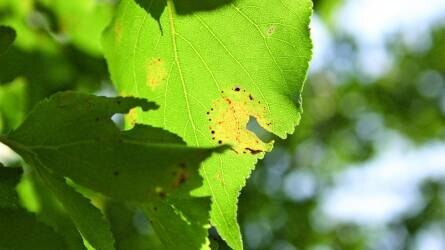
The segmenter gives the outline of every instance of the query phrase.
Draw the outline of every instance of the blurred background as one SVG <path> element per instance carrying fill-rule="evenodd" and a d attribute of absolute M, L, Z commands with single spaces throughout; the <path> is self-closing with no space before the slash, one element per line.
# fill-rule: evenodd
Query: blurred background
<path fill-rule="evenodd" d="M 265 249 L 284 250 L 379 249 L 445 250 L 445 0 L 317 0 L 311 26 L 314 49 L 314 55 L 304 93 L 304 116 L 294 135 L 284 141 L 278 139 L 274 150 L 257 167 L 240 197 L 239 218 L 247 249 Z M 12 25 L 19 33 L 16 43 L 6 54 L 0 55 L 0 133 L 4 133 L 19 124 L 23 117 L 36 102 L 55 92 L 70 89 L 99 94 L 113 95 L 113 91 L 100 49 L 100 33 L 110 19 L 116 2 L 112 0 L 79 0 L 73 1 L 51 0 L 0 0 L 0 23 Z M 38 212 L 42 220 L 51 221 L 54 209 L 30 173 L 19 186 L 23 201 L 29 210 Z M 16 165 L 17 159 L 10 150 L 0 144 L 0 162 Z"/>

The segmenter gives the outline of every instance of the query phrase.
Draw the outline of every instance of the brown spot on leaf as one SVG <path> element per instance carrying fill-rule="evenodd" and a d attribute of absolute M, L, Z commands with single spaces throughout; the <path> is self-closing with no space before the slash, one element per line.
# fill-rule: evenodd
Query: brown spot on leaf
<path fill-rule="evenodd" d="M 184 183 L 188 180 L 190 175 L 188 170 L 186 169 L 186 165 L 184 164 L 185 165 L 180 165 L 180 167 L 178 170 L 176 174 L 176 178 L 175 178 L 173 183 L 173 187 L 176 188 L 183 184 Z"/>
<path fill-rule="evenodd" d="M 252 154 L 257 154 L 265 151 L 259 150 L 248 148 L 244 148 Z"/>
<path fill-rule="evenodd" d="M 163 188 L 158 186 L 158 187 L 155 188 L 155 191 L 157 195 L 161 198 L 165 198 L 166 194 L 163 190 Z"/>

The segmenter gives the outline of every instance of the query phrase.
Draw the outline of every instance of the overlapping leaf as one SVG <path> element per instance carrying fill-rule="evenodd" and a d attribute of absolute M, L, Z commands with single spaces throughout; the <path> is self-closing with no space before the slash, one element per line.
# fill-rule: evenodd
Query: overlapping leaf
<path fill-rule="evenodd" d="M 113 249 L 113 240 L 108 225 L 97 210 L 83 197 L 68 186 L 62 178 L 68 177 L 77 183 L 121 201 L 131 201 L 143 204 L 148 208 L 166 206 L 167 215 L 160 211 L 159 216 L 156 212 L 149 215 L 163 224 L 172 221 L 175 226 L 167 230 L 157 227 L 161 239 L 176 237 L 174 233 L 180 232 L 195 239 L 193 248 L 199 247 L 205 243 L 206 230 L 205 225 L 208 218 L 208 208 L 198 215 L 187 216 L 189 209 L 210 203 L 207 198 L 194 198 L 189 195 L 190 190 L 201 185 L 201 181 L 197 171 L 200 163 L 216 151 L 222 151 L 224 147 L 202 148 L 187 147 L 179 137 L 163 130 L 144 125 L 136 125 L 132 130 L 120 131 L 111 119 L 112 115 L 119 113 L 125 113 L 138 106 L 145 110 L 156 108 L 155 104 L 142 99 L 127 97 L 109 98 L 66 92 L 57 94 L 37 105 L 22 124 L 15 130 L 0 139 L 23 157 L 38 173 L 41 178 L 66 209 L 84 238 L 97 249 Z M 189 239 L 183 242 L 179 241 L 184 247 L 175 249 L 187 249 Z M 188 206 L 181 206 L 183 200 L 189 202 Z"/>
<path fill-rule="evenodd" d="M 283 138 L 294 130 L 300 119 L 301 107 L 301 91 L 311 55 L 311 45 L 308 27 L 312 4 L 310 0 L 279 0 L 275 1 L 261 0 L 202 0 L 122 0 L 112 23 L 104 35 L 103 42 L 106 56 L 113 81 L 121 93 L 148 98 L 160 104 L 160 109 L 155 112 L 145 113 L 136 112 L 130 119 L 156 126 L 160 126 L 181 136 L 187 143 L 197 146 L 210 146 L 228 143 L 232 145 L 232 149 L 205 162 L 201 170 L 205 185 L 200 191 L 212 195 L 211 222 L 232 248 L 241 250 L 242 242 L 236 217 L 238 195 L 258 159 L 272 149 L 272 143 L 262 141 L 245 127 L 252 116 L 264 129 Z"/>
<path fill-rule="evenodd" d="M 16 33 L 14 29 L 10 27 L 6 26 L 0 25 L 0 54 L 4 53 L 14 41 L 16 37 Z"/>
<path fill-rule="evenodd" d="M 18 207 L 19 202 L 18 201 L 18 197 L 15 188 L 19 181 L 22 173 L 21 169 L 17 168 L 5 168 L 0 162 L 0 208 L 14 208 Z"/>
<path fill-rule="evenodd" d="M 64 249 L 66 246 L 62 237 L 55 232 L 49 227 L 42 223 L 37 221 L 34 215 L 19 207 L 18 197 L 15 188 L 21 177 L 22 172 L 20 168 L 5 168 L 0 162 L 0 245 L 0 249 L 15 249 L 19 250 L 34 249 L 42 250 L 45 249 Z"/>

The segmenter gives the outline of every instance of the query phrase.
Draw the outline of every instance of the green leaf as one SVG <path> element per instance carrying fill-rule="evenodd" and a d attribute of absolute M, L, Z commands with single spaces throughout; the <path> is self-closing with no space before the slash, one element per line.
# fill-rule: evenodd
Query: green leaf
<path fill-rule="evenodd" d="M 5 168 L 0 162 L 0 208 L 17 208 L 19 203 L 17 193 L 15 188 L 20 180 L 22 172 L 21 168 Z"/>
<path fill-rule="evenodd" d="M 27 212 L 19 206 L 18 197 L 17 193 L 15 189 L 22 175 L 22 168 L 10 168 L 4 167 L 0 162 L 0 245 L 0 249 L 15 249 L 19 250 L 32 249 L 65 249 L 65 241 L 49 227 L 37 221 L 34 215 Z"/>
<path fill-rule="evenodd" d="M 62 27 L 60 33 L 55 35 L 60 37 L 64 40 L 67 40 L 79 48 L 94 55 L 100 56 L 102 49 L 100 43 L 101 34 L 112 17 L 112 12 L 114 5 L 113 1 L 81 0 L 72 1 L 58 0 L 40 0 L 45 6 L 53 11 Z"/>
<path fill-rule="evenodd" d="M 37 169 L 44 182 L 48 185 L 68 211 L 85 238 L 89 223 L 83 221 L 77 209 L 71 210 L 79 199 L 74 197 L 74 193 L 64 190 L 60 181 L 53 178 L 68 177 L 76 183 L 119 200 L 146 204 L 155 204 L 168 201 L 170 206 L 179 207 L 167 216 L 160 214 L 158 221 L 173 221 L 180 230 L 156 230 L 161 239 L 165 239 L 164 235 L 169 233 L 170 240 L 179 231 L 196 239 L 195 243 L 202 245 L 207 234 L 208 209 L 201 210 L 200 216 L 193 216 L 193 223 L 182 223 L 188 220 L 188 216 L 178 216 L 199 205 L 208 198 L 194 198 L 190 196 L 190 191 L 203 184 L 198 172 L 199 164 L 215 152 L 222 152 L 226 147 L 215 147 L 203 148 L 187 147 L 179 137 L 160 129 L 145 125 L 136 124 L 131 130 L 120 131 L 111 120 L 112 115 L 119 113 L 127 113 L 133 108 L 139 106 L 146 110 L 156 108 L 155 104 L 142 99 L 126 97 L 107 98 L 69 92 L 57 94 L 37 105 L 20 127 L 0 140 L 17 152 L 33 167 Z M 182 200 L 188 200 L 189 206 L 180 205 Z M 86 238 L 91 244 L 97 241 Z M 91 237 L 103 238 L 91 233 Z M 85 209 L 85 214 L 93 214 Z M 55 177 L 48 176 L 51 171 Z M 137 110 L 132 109 L 132 115 Z"/>
<path fill-rule="evenodd" d="M 66 249 L 66 245 L 61 236 L 57 234 L 49 227 L 44 224 L 37 221 L 34 215 L 31 214 L 22 209 L 12 209 L 0 208 L 0 249 L 29 250 L 29 249 L 38 250 L 55 250 Z"/>
<path fill-rule="evenodd" d="M 197 198 L 187 197 L 182 194 L 177 194 L 164 199 L 159 199 L 143 206 L 143 210 L 147 215 L 153 227 L 158 234 L 160 239 L 163 244 L 165 249 L 182 249 L 186 250 L 191 249 L 208 249 L 209 242 L 207 241 L 209 213 L 210 207 L 210 199 L 204 198 Z"/>
<path fill-rule="evenodd" d="M 160 104 L 160 110 L 148 113 L 137 113 L 128 119 L 162 127 L 179 135 L 190 145 L 207 147 L 226 143 L 232 145 L 232 150 L 213 157 L 204 163 L 201 171 L 205 184 L 199 193 L 212 195 L 211 222 L 232 248 L 242 249 L 242 240 L 236 218 L 238 196 L 256 162 L 272 149 L 272 142 L 264 142 L 246 128 L 249 118 L 254 117 L 262 128 L 283 138 L 293 132 L 301 117 L 301 93 L 311 55 L 311 44 L 308 27 L 312 8 L 311 0 L 236 0 L 193 1 L 175 0 L 122 0 L 111 24 L 104 33 L 103 44 L 112 79 L 121 94 L 148 98 Z"/>
<path fill-rule="evenodd" d="M 0 25 L 0 55 L 4 53 L 14 41 L 16 37 L 16 33 L 14 29 L 7 26 Z"/>
<path fill-rule="evenodd" d="M 0 140 L 9 146 L 23 157 L 32 165 L 40 165 L 53 171 L 59 175 L 68 177 L 77 183 L 121 200 L 135 200 L 144 202 L 163 193 L 167 194 L 177 189 L 180 173 L 189 175 L 194 168 L 198 168 L 199 163 L 215 152 L 215 148 L 196 148 L 188 147 L 176 136 L 161 129 L 143 125 L 136 125 L 132 130 L 120 131 L 110 118 L 116 113 L 127 113 L 132 107 L 140 106 L 145 110 L 156 108 L 155 104 L 140 99 L 129 97 L 109 98 L 66 92 L 57 94 L 37 105 L 20 127 Z"/>
<path fill-rule="evenodd" d="M 18 78 L 9 84 L 0 85 L 0 133 L 3 131 L 8 131 L 15 128 L 23 121 L 25 113 L 26 105 L 26 86 L 25 82 L 22 78 Z"/>
<path fill-rule="evenodd" d="M 86 249 L 83 238 L 70 217 L 67 211 L 53 193 L 38 175 L 37 171 L 29 171 L 24 177 L 20 184 L 22 185 L 27 182 L 34 198 L 38 206 L 37 215 L 38 220 L 41 221 L 50 226 L 58 233 L 63 236 L 67 245 L 67 250 L 73 250 Z M 29 201 L 29 197 L 24 196 L 23 190 L 19 190 L 20 192 L 21 199 L 25 201 Z"/>
<path fill-rule="evenodd" d="M 109 218 L 112 230 L 116 238 L 116 248 L 124 250 L 128 249 L 141 250 L 148 250 L 163 249 L 161 243 L 155 234 L 147 218 L 145 218 L 141 211 L 133 209 L 123 204 L 115 202 L 106 203 L 106 210 L 107 218 Z"/>
<path fill-rule="evenodd" d="M 47 172 L 44 166 L 38 169 L 38 173 L 42 180 L 58 199 L 61 203 L 72 219 L 74 223 L 82 235 L 88 242 L 92 246 L 96 249 L 102 249 L 106 250 L 110 249 L 114 249 L 114 239 L 110 229 L 110 226 L 98 209 L 91 204 L 89 200 L 78 193 L 70 187 L 67 184 L 63 179 Z"/>

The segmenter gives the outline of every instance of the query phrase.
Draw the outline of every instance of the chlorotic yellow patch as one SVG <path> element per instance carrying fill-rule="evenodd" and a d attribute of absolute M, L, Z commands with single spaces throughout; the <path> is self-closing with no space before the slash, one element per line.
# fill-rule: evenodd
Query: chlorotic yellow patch
<path fill-rule="evenodd" d="M 134 126 L 136 124 L 137 116 L 137 108 L 134 108 L 129 111 L 129 113 L 125 116 L 126 122 L 126 123 L 132 125 L 130 126 Z"/>
<path fill-rule="evenodd" d="M 221 92 L 221 97 L 214 101 L 211 108 L 207 113 L 209 124 L 210 135 L 213 141 L 217 144 L 228 144 L 232 145 L 232 149 L 237 153 L 246 154 L 257 154 L 267 152 L 272 149 L 272 143 L 266 143 L 260 140 L 254 133 L 247 129 L 247 125 L 251 116 L 256 118 L 259 124 L 265 129 L 270 131 L 272 123 L 267 120 L 267 111 L 265 105 L 261 101 L 244 89 L 238 86 L 234 86 L 231 90 Z"/>
<path fill-rule="evenodd" d="M 121 23 L 116 21 L 115 26 L 114 24 L 114 29 L 113 29 L 116 42 L 119 44 L 122 39 L 122 28 Z"/>
<path fill-rule="evenodd" d="M 158 58 L 155 58 L 150 60 L 147 64 L 147 68 L 146 83 L 148 87 L 152 90 L 154 90 L 161 85 L 164 80 L 166 80 L 167 74 L 166 68 L 165 67 L 165 63 L 162 59 Z"/>

